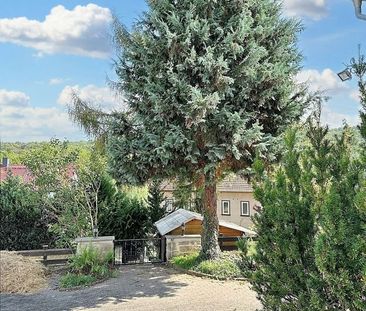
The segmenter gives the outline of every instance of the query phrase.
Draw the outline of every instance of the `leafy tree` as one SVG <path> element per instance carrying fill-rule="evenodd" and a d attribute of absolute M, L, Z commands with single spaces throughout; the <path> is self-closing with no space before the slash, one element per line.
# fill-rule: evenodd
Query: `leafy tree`
<path fill-rule="evenodd" d="M 47 199 L 47 205 L 52 207 L 52 214 L 49 213 L 51 209 L 48 209 L 48 218 L 52 220 L 49 221 L 49 230 L 55 238 L 55 243 L 57 247 L 71 247 L 75 238 L 79 237 L 92 236 L 92 229 L 89 210 L 84 200 L 83 194 L 76 190 L 71 185 L 68 187 L 64 187 L 58 190 L 51 199 Z"/>
<path fill-rule="evenodd" d="M 118 79 L 112 86 L 126 98 L 127 109 L 109 114 L 97 110 L 76 97 L 70 112 L 76 122 L 82 125 L 89 134 L 101 135 L 108 134 L 108 152 L 113 175 L 121 181 L 129 183 L 143 183 L 153 176 L 157 178 L 171 178 L 184 175 L 195 182 L 195 187 L 202 190 L 203 227 L 201 255 L 206 258 L 215 258 L 219 255 L 216 185 L 225 172 L 243 169 L 250 165 L 256 153 L 265 154 L 272 142 L 272 137 L 279 135 L 288 125 L 299 118 L 307 101 L 303 91 L 298 91 L 293 79 L 298 71 L 301 58 L 296 47 L 296 36 L 302 27 L 295 21 L 282 16 L 280 4 L 271 0 L 257 1 L 229 0 L 159 1 L 149 0 L 149 9 L 130 32 L 116 21 L 114 39 L 118 52 L 115 68 Z"/>
<path fill-rule="evenodd" d="M 51 142 L 43 143 L 26 151 L 23 156 L 22 163 L 30 170 L 33 177 L 33 184 L 35 188 L 45 196 L 49 196 L 49 194 L 55 192 L 70 182 L 70 176 L 72 172 L 72 164 L 77 160 L 77 152 L 69 149 L 69 144 L 66 140 L 62 142 L 57 139 L 51 139 Z"/>
<path fill-rule="evenodd" d="M 52 244 L 52 238 L 48 232 L 48 228 L 44 219 L 44 215 L 42 209 L 39 204 L 40 199 L 38 193 L 15 177 L 9 176 L 6 180 L 0 183 L 0 250 L 23 250 L 40 248 L 44 244 Z"/>
<path fill-rule="evenodd" d="M 74 189 L 78 192 L 79 204 L 81 209 L 86 208 L 90 219 L 91 229 L 98 226 L 98 218 L 101 200 L 100 201 L 99 195 L 101 190 L 103 179 L 108 178 L 104 175 L 106 175 L 106 161 L 104 156 L 98 152 L 97 148 L 92 148 L 90 152 L 88 157 L 84 158 L 84 161 L 78 163 L 77 168 L 77 181 L 73 184 Z"/>
<path fill-rule="evenodd" d="M 23 155 L 23 162 L 31 172 L 32 176 L 32 186 L 39 194 L 39 205 L 44 211 L 50 231 L 56 238 L 56 242 L 57 246 L 70 246 L 70 244 L 76 237 L 90 235 L 92 231 L 93 226 L 97 224 L 100 200 L 98 199 L 98 195 L 102 176 L 106 171 L 105 160 L 101 154 L 91 146 L 79 148 L 71 145 L 66 141 L 62 142 L 58 140 L 54 139 L 47 143 L 38 144 L 27 150 Z"/>

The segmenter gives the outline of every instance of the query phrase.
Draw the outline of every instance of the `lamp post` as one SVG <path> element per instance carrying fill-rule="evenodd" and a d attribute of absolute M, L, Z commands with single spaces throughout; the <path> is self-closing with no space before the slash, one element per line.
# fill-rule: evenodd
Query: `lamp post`
<path fill-rule="evenodd" d="M 340 78 L 342 82 L 344 82 L 348 80 L 352 79 L 352 75 L 351 71 L 347 68 L 341 72 L 337 74 L 339 78 Z"/>
<path fill-rule="evenodd" d="M 353 2 L 355 9 L 355 14 L 357 18 L 364 20 L 366 20 L 366 14 L 363 14 L 362 11 L 362 2 L 366 0 L 353 0 Z"/>

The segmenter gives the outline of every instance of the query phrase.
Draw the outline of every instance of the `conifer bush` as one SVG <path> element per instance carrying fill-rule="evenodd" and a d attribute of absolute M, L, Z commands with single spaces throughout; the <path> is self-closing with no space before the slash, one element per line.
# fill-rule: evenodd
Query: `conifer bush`
<path fill-rule="evenodd" d="M 266 310 L 353 310 L 357 311 L 366 310 L 366 186 L 366 166 L 362 157 L 352 159 L 349 128 L 345 127 L 341 136 L 333 143 L 326 139 L 328 129 L 310 121 L 307 136 L 311 145 L 305 150 L 296 147 L 296 130 L 289 131 L 285 139 L 286 145 L 286 152 L 280 166 L 271 173 L 267 174 L 261 161 L 256 161 L 254 167 L 261 181 L 255 188 L 255 196 L 262 204 L 263 208 L 254 218 L 259 239 L 254 257 L 256 270 L 251 277 L 253 287 Z"/>

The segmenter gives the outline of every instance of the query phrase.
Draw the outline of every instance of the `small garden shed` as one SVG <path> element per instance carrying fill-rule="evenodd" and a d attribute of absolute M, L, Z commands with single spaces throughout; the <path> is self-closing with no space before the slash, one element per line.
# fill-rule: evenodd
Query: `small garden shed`
<path fill-rule="evenodd" d="M 160 235 L 165 237 L 166 241 L 166 258 L 169 259 L 175 256 L 195 252 L 201 250 L 201 240 L 202 222 L 203 218 L 200 214 L 190 211 L 182 209 L 178 209 L 156 222 L 155 225 L 157 228 Z M 221 237 L 231 237 L 254 236 L 257 234 L 253 231 L 232 223 L 220 220 L 219 221 L 219 232 Z M 221 246 L 229 247 L 235 245 L 235 242 L 223 242 Z"/>
<path fill-rule="evenodd" d="M 170 235 L 200 235 L 202 230 L 202 224 L 203 216 L 197 213 L 183 209 L 178 209 L 156 222 L 155 224 L 161 236 Z M 219 230 L 220 236 L 231 237 L 240 237 L 244 235 L 252 236 L 257 234 L 253 231 L 230 222 L 219 220 Z"/>

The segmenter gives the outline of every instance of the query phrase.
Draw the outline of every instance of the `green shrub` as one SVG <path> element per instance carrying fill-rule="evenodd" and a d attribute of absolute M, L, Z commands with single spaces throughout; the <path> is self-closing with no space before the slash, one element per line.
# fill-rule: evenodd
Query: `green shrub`
<path fill-rule="evenodd" d="M 255 263 L 253 258 L 256 253 L 256 242 L 248 239 L 246 238 L 242 238 L 237 241 L 237 246 L 239 251 L 240 261 L 239 265 L 242 272 L 243 276 L 247 277 L 251 277 L 252 272 L 255 271 Z"/>
<path fill-rule="evenodd" d="M 52 245 L 53 238 L 48 232 L 48 228 L 41 205 L 42 199 L 38 192 L 34 191 L 29 185 L 25 184 L 17 177 L 9 176 L 5 181 L 0 182 L 0 250 L 24 250 L 41 248 L 42 244 L 47 244 Z"/>
<path fill-rule="evenodd" d="M 239 267 L 233 260 L 222 258 L 221 258 L 217 260 L 206 260 L 199 263 L 195 268 L 196 271 L 222 278 L 233 278 L 243 276 Z"/>
<path fill-rule="evenodd" d="M 218 260 L 201 260 L 198 253 L 194 253 L 187 255 L 177 256 L 172 258 L 171 261 L 173 264 L 184 269 L 189 270 L 195 271 L 211 275 L 216 277 L 225 278 L 231 278 L 240 277 L 244 275 L 241 271 L 241 257 L 239 252 L 223 252 Z"/>
<path fill-rule="evenodd" d="M 90 274 L 98 278 L 102 278 L 105 276 L 105 272 L 110 270 L 111 266 L 113 262 L 113 254 L 114 253 L 110 252 L 103 256 L 100 253 L 96 248 L 90 246 L 82 249 L 80 253 L 75 255 L 70 259 L 69 264 L 70 272 L 77 274 Z"/>
<path fill-rule="evenodd" d="M 113 257 L 113 252 L 109 252 L 105 255 L 101 255 L 99 251 L 95 248 L 90 246 L 89 247 L 83 248 L 80 253 L 73 256 L 69 261 L 69 273 L 60 278 L 60 286 L 67 288 L 78 286 L 84 286 L 89 285 L 93 283 L 97 280 L 112 277 L 114 276 L 113 265 L 114 255 Z"/>
<path fill-rule="evenodd" d="M 70 288 L 80 286 L 87 286 L 92 284 L 97 280 L 94 276 L 90 275 L 77 274 L 71 273 L 67 273 L 67 274 L 61 277 L 60 280 L 60 286 L 63 288 Z"/>
<path fill-rule="evenodd" d="M 100 211 L 98 222 L 99 234 L 106 236 L 113 235 L 117 239 L 121 239 L 140 238 L 145 237 L 149 230 L 150 224 L 149 211 L 144 201 L 134 197 L 122 191 L 118 191 L 113 197 L 106 199 Z"/>

